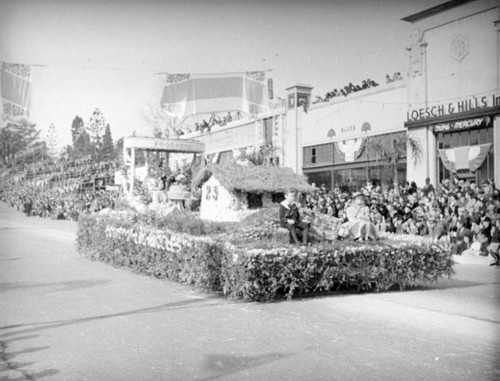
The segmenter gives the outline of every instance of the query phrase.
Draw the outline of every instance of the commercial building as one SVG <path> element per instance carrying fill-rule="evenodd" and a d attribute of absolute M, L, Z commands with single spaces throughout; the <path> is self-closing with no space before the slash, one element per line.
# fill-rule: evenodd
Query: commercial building
<path fill-rule="evenodd" d="M 421 185 L 427 176 L 436 184 L 444 179 L 454 176 L 478 182 L 494 178 L 496 185 L 500 183 L 500 8 L 497 0 L 450 1 L 404 18 L 414 29 L 408 49 L 409 57 L 408 98 L 409 107 L 405 124 L 410 134 L 424 142 L 424 159 L 418 166 L 408 162 L 408 177 Z"/>
<path fill-rule="evenodd" d="M 405 82 L 401 80 L 359 90 L 344 96 L 336 96 L 327 102 L 311 103 L 307 109 L 300 105 L 308 102 L 312 87 L 305 85 L 299 85 L 289 88 L 284 134 L 284 164 L 307 176 L 310 182 L 317 185 L 324 184 L 331 190 L 334 186 L 348 186 L 352 189 L 357 189 L 375 179 L 392 184 L 393 174 L 387 162 L 379 160 L 365 148 L 365 140 L 369 137 L 377 135 L 392 135 L 405 133 L 404 125 L 407 106 L 405 101 L 407 94 Z M 399 161 L 398 175 L 402 181 L 406 178 L 406 156 Z"/>

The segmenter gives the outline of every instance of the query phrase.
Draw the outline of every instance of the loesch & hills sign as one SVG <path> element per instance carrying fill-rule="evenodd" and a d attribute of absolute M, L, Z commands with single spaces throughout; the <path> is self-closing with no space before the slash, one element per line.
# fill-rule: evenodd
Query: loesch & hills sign
<path fill-rule="evenodd" d="M 492 96 L 473 97 L 469 99 L 462 100 L 446 104 L 442 104 L 429 107 L 411 110 L 407 112 L 407 122 L 415 122 L 423 120 L 459 114 L 491 107 L 500 107 L 500 95 L 490 95 Z"/>

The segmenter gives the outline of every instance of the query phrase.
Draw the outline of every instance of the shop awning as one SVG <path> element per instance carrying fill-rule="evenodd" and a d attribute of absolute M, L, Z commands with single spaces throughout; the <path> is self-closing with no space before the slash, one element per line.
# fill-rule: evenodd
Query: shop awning
<path fill-rule="evenodd" d="M 449 149 L 444 149 L 438 150 L 439 154 L 444 165 L 449 172 L 455 173 L 460 170 L 469 170 L 474 173 L 482 164 L 491 148 L 491 143 L 478 145 L 457 147 Z"/>

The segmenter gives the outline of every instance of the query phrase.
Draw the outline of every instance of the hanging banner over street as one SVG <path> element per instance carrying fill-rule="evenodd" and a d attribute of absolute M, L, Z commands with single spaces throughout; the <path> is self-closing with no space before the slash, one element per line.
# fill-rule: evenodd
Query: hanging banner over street
<path fill-rule="evenodd" d="M 31 74 L 31 70 L 30 66 L 19 64 L 8 63 L 2 62 L 0 70 L 0 93 L 1 97 L 0 120 L 0 126 L 4 126 L 9 122 L 14 122 L 24 119 L 29 120 L 30 118 L 32 91 Z"/>
<path fill-rule="evenodd" d="M 253 117 L 268 110 L 268 83 L 265 72 L 248 72 L 239 74 L 196 75 L 186 74 L 168 74 L 164 88 L 161 103 L 163 108 L 168 114 L 181 120 L 192 115 L 207 114 L 216 112 L 241 111 Z"/>

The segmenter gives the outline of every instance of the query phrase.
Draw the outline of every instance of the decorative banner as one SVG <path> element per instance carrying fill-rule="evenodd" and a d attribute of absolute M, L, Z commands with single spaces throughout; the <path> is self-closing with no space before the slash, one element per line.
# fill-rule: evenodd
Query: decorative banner
<path fill-rule="evenodd" d="M 24 119 L 29 120 L 30 116 L 32 91 L 31 87 L 31 69 L 28 65 L 7 63 L 2 62 L 0 72 L 0 93 L 1 97 L 0 120 L 0 125 L 5 125 L 10 121 L 14 122 Z"/>
<path fill-rule="evenodd" d="M 439 154 L 444 165 L 449 172 L 455 173 L 460 170 L 469 170 L 474 173 L 482 164 L 488 154 L 491 147 L 491 143 L 487 144 L 457 147 L 450 149 L 443 149 L 439 150 Z"/>
<path fill-rule="evenodd" d="M 137 148 L 145 150 L 162 151 L 189 153 L 203 153 L 205 150 L 205 144 L 202 142 L 194 140 L 182 139 L 168 139 L 148 137 L 125 137 L 123 143 L 125 149 Z"/>
<path fill-rule="evenodd" d="M 265 72 L 248 72 L 239 74 L 231 74 L 209 75 L 205 76 L 185 74 L 168 74 L 164 88 L 161 103 L 167 114 L 182 120 L 191 115 L 207 114 L 215 112 L 240 111 L 252 116 L 265 112 L 268 107 L 268 85 Z"/>
<path fill-rule="evenodd" d="M 354 139 L 337 142 L 334 143 L 338 151 L 344 155 L 344 160 L 347 162 L 351 162 L 358 158 L 362 153 L 364 146 L 363 141 L 365 140 L 361 138 L 359 139 Z"/>

